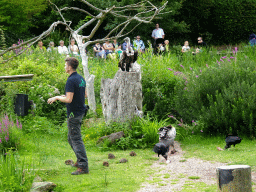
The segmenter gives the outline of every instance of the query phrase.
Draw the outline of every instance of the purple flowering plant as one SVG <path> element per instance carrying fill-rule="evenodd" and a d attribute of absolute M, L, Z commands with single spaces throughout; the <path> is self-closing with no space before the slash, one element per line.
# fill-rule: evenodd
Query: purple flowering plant
<path fill-rule="evenodd" d="M 7 116 L 6 114 L 1 117 L 0 118 L 0 150 L 5 152 L 12 148 L 15 149 L 17 149 L 20 142 L 20 139 L 22 135 L 22 123 L 18 121 L 18 119 L 17 118 L 15 123 L 10 119 L 8 115 Z"/>

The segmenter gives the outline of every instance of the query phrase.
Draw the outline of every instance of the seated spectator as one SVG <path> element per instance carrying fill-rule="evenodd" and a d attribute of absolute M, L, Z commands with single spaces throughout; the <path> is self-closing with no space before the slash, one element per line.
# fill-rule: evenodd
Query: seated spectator
<path fill-rule="evenodd" d="M 165 51 L 167 51 L 168 53 L 169 49 L 169 40 L 165 40 L 164 43 L 165 47 Z"/>
<path fill-rule="evenodd" d="M 96 57 L 105 58 L 106 60 L 106 54 L 104 48 L 99 44 L 101 43 L 97 43 L 93 46 L 93 50 L 94 52 Z"/>
<path fill-rule="evenodd" d="M 184 47 L 183 45 L 181 52 L 182 50 L 182 54 L 183 53 L 190 51 L 190 49 L 188 41 L 185 41 L 184 43 Z"/>
<path fill-rule="evenodd" d="M 39 40 L 37 49 L 41 51 L 45 51 L 47 49 L 43 46 L 43 42 L 41 40 L 40 42 Z"/>
<path fill-rule="evenodd" d="M 249 42 L 251 46 L 252 46 L 256 45 L 256 35 L 255 34 L 251 34 L 249 37 Z"/>
<path fill-rule="evenodd" d="M 71 44 L 68 46 L 68 50 L 70 54 L 78 55 L 79 51 L 78 47 L 79 46 L 75 45 L 75 39 L 71 39 Z"/>
<path fill-rule="evenodd" d="M 64 41 L 62 40 L 58 43 L 60 43 L 60 46 L 58 46 L 58 51 L 60 54 L 64 54 L 68 55 L 68 50 L 66 46 L 64 45 Z"/>
<path fill-rule="evenodd" d="M 117 41 L 115 38 L 113 41 L 113 45 L 115 53 L 117 53 L 120 59 L 122 53 L 121 46 L 122 45 L 118 42 Z"/>
<path fill-rule="evenodd" d="M 202 48 L 205 47 L 203 48 L 207 48 L 207 44 L 203 41 L 202 37 L 198 37 L 198 48 L 196 49 L 196 53 L 202 52 Z"/>
<path fill-rule="evenodd" d="M 52 50 L 56 50 L 57 48 L 54 47 L 54 42 L 52 40 L 49 44 L 49 47 L 47 49 L 48 52 L 52 52 Z"/>
<path fill-rule="evenodd" d="M 145 51 L 145 47 L 144 43 L 140 38 L 140 36 L 137 36 L 135 41 L 133 42 L 133 46 L 134 46 L 137 51 L 138 49 L 138 52 L 142 52 L 143 54 Z"/>
<path fill-rule="evenodd" d="M 112 60 L 115 56 L 114 52 L 114 48 L 113 44 L 109 42 L 109 39 L 107 39 L 107 40 L 103 45 L 103 47 L 106 53 L 106 56 L 110 55 L 109 56 Z"/>
<path fill-rule="evenodd" d="M 160 53 L 165 51 L 165 46 L 164 39 L 163 38 L 160 38 L 156 39 L 156 45 L 154 49 L 154 53 Z"/>

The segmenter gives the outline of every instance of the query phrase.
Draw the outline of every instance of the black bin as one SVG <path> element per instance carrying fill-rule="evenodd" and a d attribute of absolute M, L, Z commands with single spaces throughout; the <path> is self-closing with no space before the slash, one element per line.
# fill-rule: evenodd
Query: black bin
<path fill-rule="evenodd" d="M 19 116 L 24 116 L 28 115 L 29 104 L 28 99 L 28 95 L 24 94 L 16 94 L 15 103 L 15 113 Z"/>

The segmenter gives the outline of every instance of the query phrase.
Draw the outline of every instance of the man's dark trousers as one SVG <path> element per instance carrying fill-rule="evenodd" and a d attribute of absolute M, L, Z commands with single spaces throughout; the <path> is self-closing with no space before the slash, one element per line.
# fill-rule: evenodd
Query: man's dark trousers
<path fill-rule="evenodd" d="M 82 119 L 84 115 L 79 115 L 81 116 L 73 117 L 69 117 L 67 121 L 68 127 L 68 141 L 75 154 L 77 158 L 78 167 L 84 169 L 88 169 L 88 161 L 85 149 L 84 144 L 82 140 L 81 133 L 81 127 Z"/>

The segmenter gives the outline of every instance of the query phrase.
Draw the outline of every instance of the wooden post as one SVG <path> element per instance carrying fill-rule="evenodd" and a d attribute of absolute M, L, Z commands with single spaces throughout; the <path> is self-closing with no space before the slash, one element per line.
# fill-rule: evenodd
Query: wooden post
<path fill-rule="evenodd" d="M 223 166 L 219 167 L 216 169 L 217 175 L 217 183 L 218 191 L 223 192 L 252 192 L 251 175 L 251 167 L 247 165 L 232 165 L 228 166 Z"/>

